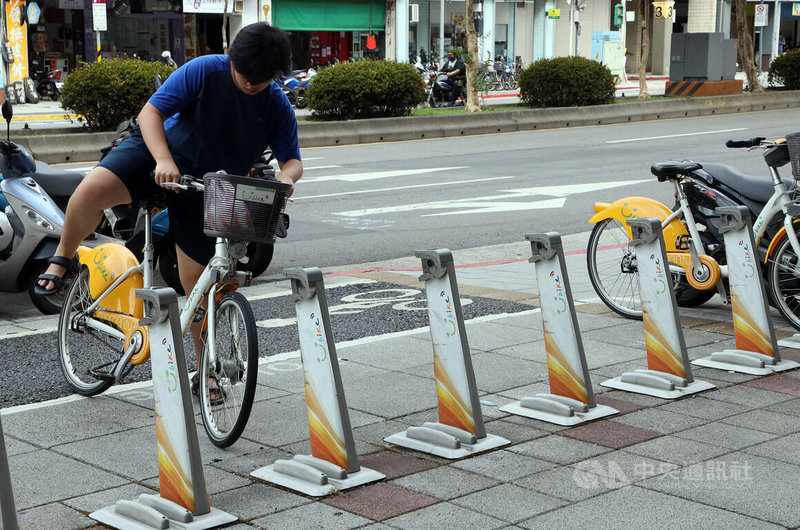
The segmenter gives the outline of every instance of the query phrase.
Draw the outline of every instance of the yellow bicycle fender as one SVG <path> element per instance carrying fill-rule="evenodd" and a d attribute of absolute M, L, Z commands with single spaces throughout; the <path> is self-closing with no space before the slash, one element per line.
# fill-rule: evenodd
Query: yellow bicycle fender
<path fill-rule="evenodd" d="M 93 248 L 83 246 L 78 249 L 79 261 L 89 269 L 89 280 L 90 292 L 93 299 L 97 299 L 114 281 L 131 267 L 137 265 L 138 261 L 131 251 L 122 244 L 114 243 L 106 243 Z M 143 277 L 141 273 L 134 273 L 107 295 L 101 305 L 108 310 L 126 313 L 138 318 L 143 317 L 143 301 L 135 297 L 135 290 L 143 287 Z"/>
<path fill-rule="evenodd" d="M 629 238 L 632 238 L 632 233 L 626 222 L 628 219 L 654 217 L 662 221 L 674 212 L 658 201 L 645 197 L 626 197 L 611 203 L 595 203 L 595 215 L 588 221 L 592 224 L 611 218 L 617 219 L 625 229 Z M 677 237 L 688 235 L 686 228 L 680 220 L 674 218 L 663 230 L 665 245 L 667 252 L 679 251 L 676 247 Z"/>
<path fill-rule="evenodd" d="M 786 237 L 786 231 L 785 226 L 779 230 L 775 236 L 771 241 L 768 248 L 764 262 L 766 264 L 770 258 L 771 258 L 775 248 L 783 237 Z M 793 219 L 793 225 L 796 226 L 800 223 L 800 218 L 796 219 Z"/>

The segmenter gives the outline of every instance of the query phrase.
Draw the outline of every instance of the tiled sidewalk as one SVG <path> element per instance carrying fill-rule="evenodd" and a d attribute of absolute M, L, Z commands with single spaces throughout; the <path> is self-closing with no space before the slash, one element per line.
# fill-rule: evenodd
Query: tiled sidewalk
<path fill-rule="evenodd" d="M 310 453 L 302 368 L 296 352 L 272 358 L 260 368 L 257 401 L 242 439 L 226 451 L 208 443 L 199 416 L 196 420 L 211 505 L 241 518 L 232 528 L 558 528 L 798 528 L 800 523 L 797 489 L 800 470 L 800 370 L 760 378 L 704 368 L 693 369 L 695 378 L 715 383 L 717 389 L 674 401 L 606 389 L 600 382 L 646 364 L 642 323 L 621 319 L 593 301 L 591 289 L 578 271 L 586 256 L 578 253 L 568 256 L 582 335 L 597 401 L 620 410 L 619 414 L 587 425 L 566 428 L 501 412 L 499 406 L 549 390 L 541 325 L 532 266 L 524 261 L 456 269 L 461 293 L 509 299 L 532 306 L 528 312 L 469 321 L 466 325 L 487 432 L 510 439 L 510 446 L 454 462 L 386 445 L 384 437 L 437 418 L 430 335 L 425 329 L 337 346 L 343 381 L 361 464 L 386 474 L 386 480 L 316 500 L 254 479 L 248 473 L 281 458 Z M 91 399 L 76 399 L 3 411 L 3 422 L 21 528 L 82 528 L 96 525 L 86 514 L 120 500 L 158 490 L 152 391 L 148 385 L 134 385 Z M 728 308 L 711 307 L 682 312 L 686 343 L 692 360 L 734 345 Z M 401 284 L 416 282 L 416 272 L 381 270 L 356 274 Z M 800 360 L 800 350 L 782 350 L 784 358 Z"/>

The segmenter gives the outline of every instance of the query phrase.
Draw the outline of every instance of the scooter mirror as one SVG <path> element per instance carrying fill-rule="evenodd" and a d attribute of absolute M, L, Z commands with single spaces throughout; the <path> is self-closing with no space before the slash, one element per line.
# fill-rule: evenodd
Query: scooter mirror
<path fill-rule="evenodd" d="M 163 83 L 163 80 L 160 74 L 156 74 L 154 77 L 152 85 L 152 92 L 155 93 L 160 87 Z"/>
<path fill-rule="evenodd" d="M 1 109 L 3 118 L 8 122 L 10 122 L 13 116 L 13 109 L 12 105 L 7 98 L 2 105 Z"/>
<path fill-rule="evenodd" d="M 130 123 L 129 120 L 122 120 L 124 121 L 120 122 L 116 128 L 116 134 L 120 134 L 125 131 L 130 127 Z"/>

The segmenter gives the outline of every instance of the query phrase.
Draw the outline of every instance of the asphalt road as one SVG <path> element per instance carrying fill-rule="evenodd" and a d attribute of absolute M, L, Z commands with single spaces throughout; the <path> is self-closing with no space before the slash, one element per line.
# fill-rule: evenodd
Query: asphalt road
<path fill-rule="evenodd" d="M 323 269 L 410 256 L 418 249 L 447 247 L 457 249 L 520 241 L 525 233 L 555 230 L 563 234 L 587 232 L 594 201 L 612 201 L 622 196 L 643 195 L 671 204 L 673 190 L 650 175 L 649 166 L 657 160 L 682 159 L 728 163 L 752 174 L 767 174 L 759 153 L 724 148 L 726 139 L 783 135 L 796 130 L 798 111 L 777 111 L 713 117 L 506 134 L 302 150 L 306 171 L 297 188 L 294 202 L 287 207 L 292 219 L 288 240 L 279 240 L 267 280 L 287 267 L 319 267 Z M 69 394 L 55 357 L 55 333 L 45 333 L 0 341 L 4 364 L 4 404 L 43 400 Z M 423 325 L 424 311 L 395 310 L 394 304 L 379 304 L 382 310 L 362 311 L 357 319 L 337 319 L 336 341 Z M 37 315 L 23 294 L 1 294 L 0 320 Z M 290 317 L 291 307 L 287 300 L 259 301 L 254 304 L 257 317 L 261 322 Z M 477 300 L 470 310 L 471 317 L 516 309 L 510 306 Z M 272 353 L 270 341 L 281 343 L 281 351 L 288 351 L 293 334 L 284 330 L 286 340 L 277 340 L 274 331 L 262 339 L 265 354 Z M 334 301 L 354 294 L 353 288 L 330 295 Z"/>

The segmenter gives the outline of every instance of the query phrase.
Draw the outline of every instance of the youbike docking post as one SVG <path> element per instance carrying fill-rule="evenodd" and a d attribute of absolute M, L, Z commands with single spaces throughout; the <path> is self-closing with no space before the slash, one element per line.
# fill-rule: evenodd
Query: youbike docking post
<path fill-rule="evenodd" d="M 136 296 L 144 301 L 144 315 L 139 324 L 149 326 L 149 333 L 156 421 L 157 452 L 159 468 L 160 495 L 141 494 L 136 501 L 120 500 L 114 505 L 92 513 L 90 517 L 114 528 L 131 529 L 173 528 L 188 529 L 202 529 L 213 528 L 236 521 L 237 517 L 210 507 L 208 499 L 190 393 L 176 294 L 172 288 L 136 289 Z"/>
<path fill-rule="evenodd" d="M 325 294 L 322 271 L 318 268 L 286 269 L 285 274 L 290 277 L 297 318 L 301 356 L 304 369 L 305 390 L 311 445 L 311 455 L 296 455 L 290 460 L 278 460 L 273 464 L 252 471 L 252 476 L 313 496 L 323 496 L 338 490 L 344 490 L 383 479 L 385 475 L 371 469 L 360 467 L 353 436 L 334 342 L 332 337 L 329 313 Z"/>
<path fill-rule="evenodd" d="M 602 382 L 602 386 L 668 399 L 673 399 L 714 388 L 713 384 L 693 379 L 681 326 L 666 253 L 660 221 L 656 218 L 637 218 L 627 220 L 633 236 L 631 244 L 635 247 L 638 267 L 648 369 L 624 373 L 619 377 Z"/>
<path fill-rule="evenodd" d="M 756 245 L 753 235 L 749 210 L 743 206 L 717 207 L 722 223 L 720 231 L 723 235 L 728 268 L 731 301 L 736 349 L 724 350 L 691 362 L 695 365 L 756 375 L 766 375 L 799 367 L 800 363 L 781 359 L 773 325 L 769 313 L 769 307 Z"/>
<path fill-rule="evenodd" d="M 431 336 L 433 345 L 434 363 L 439 416 L 439 422 L 426 422 L 421 426 L 410 427 L 405 431 L 384 438 L 386 442 L 451 459 L 460 458 L 510 444 L 510 440 L 486 433 L 470 353 L 458 291 L 452 254 L 448 249 L 416 251 L 414 256 L 421 258 L 423 273 L 419 279 L 425 281 Z"/>
<path fill-rule="evenodd" d="M 537 394 L 499 408 L 503 411 L 556 424 L 568 426 L 617 414 L 616 409 L 603 405 L 598 405 L 595 400 L 580 333 L 560 235 L 554 232 L 538 234 L 529 234 L 524 237 L 531 243 L 532 257 L 528 260 L 535 264 L 536 277 L 540 298 L 550 388 L 551 394 Z"/>
<path fill-rule="evenodd" d="M 5 442 L 2 426 L 2 422 L 0 420 L 0 530 L 18 530 L 19 526 L 17 518 L 12 486 Z"/>

